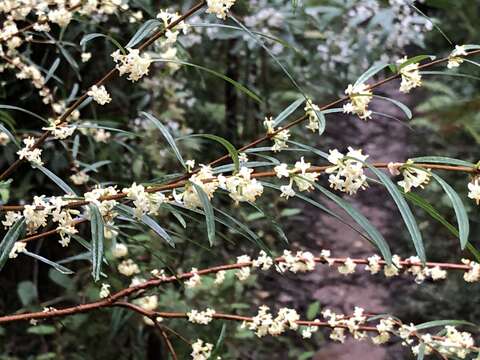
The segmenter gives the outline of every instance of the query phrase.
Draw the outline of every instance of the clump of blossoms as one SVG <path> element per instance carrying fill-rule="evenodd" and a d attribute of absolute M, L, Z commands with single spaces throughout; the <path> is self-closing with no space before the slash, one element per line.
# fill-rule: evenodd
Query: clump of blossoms
<path fill-rule="evenodd" d="M 251 322 L 243 322 L 241 326 L 242 328 L 246 328 L 255 332 L 258 337 L 262 337 L 268 335 L 277 336 L 283 333 L 289 329 L 293 330 L 297 330 L 298 326 L 297 322 L 300 318 L 297 312 L 293 309 L 285 308 L 281 308 L 278 312 L 277 316 L 274 319 L 268 306 L 263 305 L 259 309 L 257 316 L 253 317 Z"/>
<path fill-rule="evenodd" d="M 167 62 L 167 66 L 174 71 L 179 70 L 180 64 L 174 62 L 177 58 L 177 49 L 175 45 L 177 41 L 178 36 L 182 31 L 184 35 L 188 32 L 189 26 L 183 21 L 180 22 L 172 28 L 171 24 L 179 19 L 180 15 L 177 13 L 171 13 L 162 9 L 157 15 L 157 18 L 163 22 L 163 28 L 166 29 L 165 36 L 156 43 L 156 45 L 159 49 L 160 53 L 160 58 L 163 60 L 172 60 L 171 62 Z"/>
<path fill-rule="evenodd" d="M 125 74 L 129 74 L 127 78 L 133 82 L 137 81 L 141 78 L 149 73 L 149 68 L 152 61 L 149 55 L 145 54 L 141 55 L 140 50 L 128 48 L 128 54 L 121 54 L 120 50 L 117 50 L 113 53 L 111 55 L 113 59 L 116 64 L 116 68 L 121 76 Z"/>
<path fill-rule="evenodd" d="M 295 196 L 295 192 L 293 189 L 294 182 L 300 192 L 313 190 L 314 186 L 313 183 L 315 183 L 320 175 L 320 173 L 313 171 L 309 171 L 311 164 L 304 161 L 304 157 L 301 157 L 300 161 L 296 162 L 293 169 L 289 170 L 287 164 L 281 164 L 273 168 L 278 178 L 286 177 L 290 177 L 290 181 L 289 185 L 284 185 L 280 187 L 281 192 L 281 197 L 289 198 L 290 197 Z"/>
<path fill-rule="evenodd" d="M 368 110 L 368 106 L 373 97 L 373 95 L 368 85 L 361 83 L 362 84 L 352 85 L 350 83 L 344 93 L 349 96 L 350 102 L 343 105 L 343 112 L 349 114 L 353 114 L 358 115 L 360 119 L 365 120 L 371 118 L 372 111 Z"/>
<path fill-rule="evenodd" d="M 324 170 L 326 173 L 330 174 L 329 179 L 330 187 L 334 189 L 347 193 L 351 195 L 356 194 L 359 189 L 364 189 L 368 186 L 367 182 L 367 178 L 363 170 L 363 163 L 368 157 L 368 155 L 363 155 L 361 149 L 355 150 L 353 148 L 349 147 L 346 155 L 342 154 L 336 149 L 329 151 L 328 161 L 335 165 Z"/>
<path fill-rule="evenodd" d="M 9 258 L 12 259 L 17 258 L 19 253 L 25 252 L 26 250 L 26 245 L 28 245 L 24 242 L 19 241 L 15 242 L 9 254 Z"/>
<path fill-rule="evenodd" d="M 476 177 L 475 179 L 471 181 L 468 185 L 468 197 L 476 202 L 477 205 L 480 205 L 480 178 Z"/>
<path fill-rule="evenodd" d="M 235 274 L 240 281 L 245 281 L 250 276 L 251 272 L 250 266 L 246 266 L 237 270 L 236 274 Z M 251 258 L 247 255 L 243 255 L 238 257 L 237 258 L 237 264 L 251 263 Z"/>
<path fill-rule="evenodd" d="M 361 340 L 367 337 L 365 331 L 360 330 L 360 327 L 366 323 L 367 319 L 363 309 L 359 307 L 355 307 L 353 315 L 348 317 L 344 315 L 339 315 L 335 313 L 328 309 L 322 311 L 322 315 L 327 321 L 328 325 L 336 330 L 330 338 L 337 341 L 344 342 L 345 338 L 345 328 L 339 328 L 339 326 L 345 326 L 356 340 Z"/>
<path fill-rule="evenodd" d="M 94 101 L 101 105 L 104 105 L 111 102 L 111 98 L 105 87 L 105 86 L 102 85 L 98 87 L 97 85 L 93 85 L 87 93 L 88 96 L 92 97 Z"/>
<path fill-rule="evenodd" d="M 418 168 L 414 167 L 414 161 L 409 159 L 404 165 L 399 168 L 394 166 L 391 162 L 388 167 L 392 175 L 397 175 L 402 174 L 404 178 L 403 180 L 398 182 L 398 185 L 402 187 L 406 193 L 411 191 L 412 187 L 415 188 L 419 187 L 423 189 L 430 181 L 431 176 L 430 169 L 426 169 Z"/>
<path fill-rule="evenodd" d="M 201 278 L 199 274 L 198 273 L 198 269 L 196 268 L 192 268 L 191 270 L 192 276 L 186 281 L 184 283 L 187 288 L 194 288 L 200 285 L 201 283 Z"/>
<path fill-rule="evenodd" d="M 288 250 L 284 250 L 282 258 L 282 261 L 278 263 L 277 270 L 281 272 L 290 271 L 294 273 L 300 273 L 312 271 L 315 269 L 315 259 L 312 253 L 302 251 L 298 251 L 294 254 Z"/>
<path fill-rule="evenodd" d="M 467 54 L 467 53 L 464 46 L 463 45 L 459 46 L 460 45 L 456 45 L 454 50 L 451 53 L 448 58 L 447 68 L 451 69 L 457 67 L 459 67 L 464 61 L 463 55 L 464 56 L 468 55 Z"/>
<path fill-rule="evenodd" d="M 211 167 L 209 166 L 202 165 L 198 173 L 192 175 L 189 179 L 189 183 L 186 184 L 184 192 L 180 196 L 187 207 L 196 208 L 202 207 L 202 203 L 198 193 L 195 187 L 190 183 L 193 183 L 202 189 L 208 197 L 210 199 L 212 199 L 214 193 L 219 186 L 219 182 L 216 180 Z"/>
<path fill-rule="evenodd" d="M 207 8 L 206 12 L 209 13 L 214 14 L 220 19 L 225 19 L 230 9 L 234 4 L 236 0 L 207 0 Z"/>
<path fill-rule="evenodd" d="M 270 135 L 275 133 L 272 138 L 275 144 L 272 147 L 272 151 L 276 152 L 280 152 L 284 149 L 288 148 L 287 142 L 290 137 L 290 131 L 287 129 L 282 130 L 282 127 L 278 127 L 277 129 L 274 129 L 274 121 L 271 116 L 270 118 L 265 118 L 264 125 L 267 131 L 267 134 Z"/>
<path fill-rule="evenodd" d="M 131 187 L 122 189 L 122 193 L 126 194 L 127 198 L 133 200 L 134 210 L 134 216 L 137 218 L 141 218 L 144 214 L 154 215 L 158 214 L 158 211 L 161 205 L 165 202 L 166 198 L 164 194 L 160 192 L 153 193 L 149 193 L 145 190 L 144 186 L 133 183 Z"/>
<path fill-rule="evenodd" d="M 110 289 L 111 285 L 103 283 L 100 290 L 99 295 L 99 297 L 103 299 L 109 297 L 110 295 Z"/>
<path fill-rule="evenodd" d="M 44 127 L 42 128 L 43 130 L 51 132 L 52 135 L 57 139 L 61 140 L 66 139 L 72 135 L 75 132 L 76 128 L 75 126 L 71 126 L 64 124 L 62 124 L 60 119 L 54 120 L 55 119 L 50 119 L 50 126 L 48 127 Z"/>
<path fill-rule="evenodd" d="M 122 274 L 128 277 L 135 275 L 140 273 L 140 269 L 138 265 L 131 259 L 125 259 L 127 260 L 123 260 L 117 267 L 117 270 Z"/>
<path fill-rule="evenodd" d="M 41 166 L 43 165 L 43 161 L 41 159 L 42 150 L 38 148 L 33 148 L 35 143 L 35 139 L 33 137 L 29 137 L 25 139 L 24 138 L 23 142 L 25 145 L 25 147 L 19 150 L 17 153 L 18 154 L 20 159 L 24 159 L 30 162 L 32 165 Z"/>
<path fill-rule="evenodd" d="M 402 64 L 406 62 L 409 58 L 405 57 L 396 61 L 400 68 L 399 72 L 401 76 L 401 80 L 400 91 L 404 93 L 408 93 L 411 89 L 422 86 L 421 75 L 419 71 L 419 63 L 413 63 L 406 65 L 402 67 Z"/>
<path fill-rule="evenodd" d="M 312 99 L 308 99 L 306 105 L 304 109 L 306 114 L 308 118 L 308 123 L 305 128 L 312 130 L 310 131 L 315 132 L 319 129 L 320 125 L 320 121 L 317 113 L 321 112 L 320 111 L 320 109 L 318 105 L 314 104 L 311 100 Z"/>
<path fill-rule="evenodd" d="M 192 344 L 192 350 L 191 355 L 193 360 L 206 360 L 210 359 L 212 350 L 213 350 L 213 345 L 209 343 L 207 343 L 200 339 L 197 340 L 197 341 Z"/>
<path fill-rule="evenodd" d="M 74 174 L 70 176 L 70 180 L 77 186 L 85 184 L 90 180 L 90 176 L 84 171 L 80 171 L 80 172 Z"/>
<path fill-rule="evenodd" d="M 476 282 L 480 281 L 480 264 L 474 261 L 472 261 L 468 259 L 463 259 L 460 261 L 465 264 L 470 266 L 470 270 L 464 274 L 464 280 L 467 282 Z"/>
<path fill-rule="evenodd" d="M 229 192 L 229 196 L 237 203 L 242 202 L 255 202 L 257 197 L 261 196 L 263 193 L 263 185 L 254 178 L 251 177 L 253 170 L 242 166 L 237 174 L 227 177 L 220 175 L 217 178 L 219 182 L 219 187 Z"/>
<path fill-rule="evenodd" d="M 200 311 L 193 309 L 189 312 L 187 312 L 188 321 L 192 322 L 193 323 L 205 325 L 209 324 L 213 319 L 213 315 L 215 314 L 215 310 L 208 308 L 204 311 Z"/>

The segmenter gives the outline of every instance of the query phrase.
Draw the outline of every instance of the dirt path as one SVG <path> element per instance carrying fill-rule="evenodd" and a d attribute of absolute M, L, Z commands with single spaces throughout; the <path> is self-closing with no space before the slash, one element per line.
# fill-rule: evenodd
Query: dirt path
<path fill-rule="evenodd" d="M 304 307 L 317 299 L 323 307 L 344 313 L 351 313 L 356 305 L 362 307 L 367 311 L 375 313 L 388 313 L 393 300 L 390 297 L 390 284 L 359 270 L 354 276 L 350 275 L 346 277 L 326 267 L 321 268 L 293 283 L 286 282 L 281 299 L 287 302 L 297 302 L 297 306 Z M 362 149 L 370 156 L 370 160 L 377 161 L 405 160 L 407 151 L 408 137 L 410 130 L 401 123 L 391 119 L 375 116 L 375 118 L 365 123 L 358 119 L 342 120 L 329 119 L 331 124 L 335 120 L 335 132 L 329 135 L 338 139 L 335 143 L 339 150 L 343 150 L 348 146 Z M 374 248 L 351 229 L 313 207 L 302 205 L 304 209 L 303 215 L 307 222 L 304 240 L 295 245 L 317 252 L 321 249 L 331 249 L 334 256 L 367 257 L 376 252 Z M 374 186 L 355 197 L 346 198 L 372 222 L 381 232 L 395 251 L 393 239 L 398 227 L 392 225 L 398 223 L 396 210 L 381 187 Z M 350 340 L 343 344 L 329 342 L 319 350 L 314 359 L 318 360 L 334 358 L 338 360 L 359 359 L 380 360 L 397 358 L 390 349 L 373 345 L 370 341 L 359 342 Z M 387 113 L 401 119 L 405 118 L 404 114 L 389 103 L 376 102 L 375 111 Z M 341 210 L 331 208 L 341 215 Z"/>

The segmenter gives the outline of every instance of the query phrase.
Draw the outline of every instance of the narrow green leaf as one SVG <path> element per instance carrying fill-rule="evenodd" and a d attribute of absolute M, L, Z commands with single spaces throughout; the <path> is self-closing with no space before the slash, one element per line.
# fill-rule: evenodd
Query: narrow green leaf
<path fill-rule="evenodd" d="M 167 141 L 174 152 L 177 158 L 185 169 L 187 168 L 184 160 L 178 148 L 174 139 L 166 127 L 156 118 L 152 115 L 148 113 L 144 112 L 141 112 L 141 114 L 154 123 L 154 124 L 161 132 Z"/>
<path fill-rule="evenodd" d="M 25 109 L 15 106 L 8 105 L 4 104 L 0 104 L 0 109 L 14 110 L 18 111 L 23 112 L 32 116 L 46 123 L 48 123 L 48 121 L 46 119 L 42 117 L 37 114 Z"/>
<path fill-rule="evenodd" d="M 445 227 L 449 232 L 457 238 L 459 238 L 459 233 L 457 229 L 451 224 L 430 204 L 423 198 L 417 194 L 410 192 L 405 194 L 406 199 L 415 205 L 419 206 L 421 208 L 429 215 L 435 220 Z M 477 262 L 480 262 L 480 253 L 469 241 L 466 247 L 470 253 L 474 256 Z"/>
<path fill-rule="evenodd" d="M 423 360 L 424 358 L 426 346 L 423 342 L 419 344 L 418 352 L 417 356 L 417 360 Z"/>
<path fill-rule="evenodd" d="M 126 53 L 124 47 L 116 40 L 112 37 L 112 36 L 100 33 L 91 33 L 84 36 L 83 36 L 80 42 L 80 47 L 81 45 L 84 50 L 87 43 L 88 42 L 96 38 L 97 38 L 101 37 L 106 39 L 109 41 L 124 54 Z"/>
<path fill-rule="evenodd" d="M 249 96 L 251 98 L 259 103 L 263 103 L 263 101 L 257 94 L 240 83 L 223 74 L 209 68 L 195 64 L 183 61 L 166 59 L 155 59 L 152 61 L 159 62 L 169 62 L 187 66 L 195 68 L 209 73 L 226 81 L 231 84 L 237 89 Z"/>
<path fill-rule="evenodd" d="M 362 227 L 369 236 L 377 248 L 378 248 L 387 264 L 390 265 L 392 256 L 391 251 L 389 246 L 383 237 L 375 227 L 369 222 L 367 218 L 347 202 L 323 187 L 315 183 L 311 183 L 314 187 L 327 197 L 334 202 L 350 215 L 355 222 Z"/>
<path fill-rule="evenodd" d="M 456 191 L 446 182 L 439 176 L 435 173 L 431 173 L 433 178 L 439 183 L 449 198 L 451 202 L 455 212 L 459 229 L 459 235 L 461 247 L 462 251 L 468 243 L 469 231 L 469 221 L 467 212 L 464 206 L 462 201 Z"/>
<path fill-rule="evenodd" d="M 397 187 L 388 176 L 374 167 L 366 163 L 365 163 L 368 167 L 377 177 L 385 186 L 396 204 L 399 210 L 407 228 L 411 236 L 416 252 L 420 259 L 423 263 L 426 261 L 426 257 L 422 238 L 421 234 L 419 230 L 418 225 L 404 197 Z"/>
<path fill-rule="evenodd" d="M 292 103 L 279 114 L 274 120 L 274 126 L 276 127 L 280 125 L 282 121 L 283 121 L 287 118 L 301 106 L 305 101 L 303 97 L 296 100 Z"/>
<path fill-rule="evenodd" d="M 410 109 L 404 104 L 394 99 L 382 96 L 376 95 L 374 95 L 374 97 L 388 101 L 394 104 L 398 107 L 404 112 L 408 119 L 411 119 L 412 117 L 412 113 Z"/>
<path fill-rule="evenodd" d="M 461 320 L 435 320 L 415 325 L 416 330 L 423 330 L 434 327 L 455 326 L 464 325 L 468 326 L 477 327 L 477 325 L 473 323 Z"/>
<path fill-rule="evenodd" d="M 48 265 L 53 267 L 53 268 L 61 273 L 67 275 L 75 273 L 71 270 L 59 264 L 41 256 L 37 254 L 29 252 L 30 251 L 25 250 L 23 253 L 26 255 L 36 259 Z"/>
<path fill-rule="evenodd" d="M 428 58 L 431 60 L 433 60 L 437 57 L 430 55 L 418 55 L 411 58 L 409 58 L 404 62 L 398 66 L 398 71 L 407 66 L 411 64 L 418 63 Z"/>
<path fill-rule="evenodd" d="M 234 163 L 235 171 L 238 171 L 240 166 L 239 160 L 238 153 L 237 149 L 227 140 L 219 136 L 211 134 L 195 134 L 184 137 L 184 138 L 197 137 L 201 137 L 216 141 L 217 142 L 224 146 L 228 152 Z"/>
<path fill-rule="evenodd" d="M 1 271 L 8 259 L 11 251 L 13 248 L 15 243 L 19 238 L 24 231 L 25 227 L 25 220 L 26 219 L 22 218 L 17 220 L 8 231 L 0 244 L 0 271 Z"/>
<path fill-rule="evenodd" d="M 150 19 L 145 22 L 136 32 L 125 46 L 125 48 L 132 48 L 136 45 L 140 43 L 143 39 L 149 36 L 152 32 L 154 30 L 159 27 L 162 23 L 158 20 L 154 19 Z"/>
<path fill-rule="evenodd" d="M 75 191 L 61 179 L 56 175 L 52 172 L 46 168 L 42 166 L 35 165 L 35 168 L 39 169 L 42 172 L 49 178 L 58 186 L 68 195 L 76 195 Z"/>
<path fill-rule="evenodd" d="M 20 146 L 17 140 L 13 134 L 5 127 L 1 124 L 0 125 L 0 132 L 1 132 L 5 133 L 14 144 L 19 148 L 20 148 Z"/>
<path fill-rule="evenodd" d="M 390 64 L 382 63 L 378 63 L 380 64 L 375 64 L 373 65 L 361 75 L 360 76 L 355 83 L 354 86 L 364 83 L 379 72 L 386 68 Z"/>
<path fill-rule="evenodd" d="M 189 183 L 193 186 L 199 197 L 203 207 L 205 214 L 207 228 L 207 232 L 210 245 L 212 247 L 215 239 L 215 220 L 213 208 L 207 194 L 205 192 L 201 187 L 193 182 Z"/>
<path fill-rule="evenodd" d="M 56 70 L 60 64 L 60 58 L 56 58 L 52 65 L 48 71 L 45 77 L 45 83 L 47 83 L 49 79 L 53 77 Z"/>
<path fill-rule="evenodd" d="M 91 252 L 92 256 L 92 275 L 95 282 L 100 279 L 101 269 L 104 252 L 104 222 L 102 217 L 97 206 L 93 204 L 89 205 L 90 209 L 91 222 L 92 250 Z"/>
<path fill-rule="evenodd" d="M 420 74 L 425 75 L 432 75 L 449 76 L 454 77 L 465 78 L 475 80 L 480 80 L 480 77 L 474 76 L 467 74 L 453 72 L 439 71 L 420 71 Z"/>
<path fill-rule="evenodd" d="M 124 213 L 128 215 L 129 217 L 135 221 L 140 221 L 151 229 L 168 243 L 170 246 L 175 247 L 175 243 L 169 234 L 151 217 L 145 214 L 140 218 L 136 218 L 134 215 L 134 209 L 128 206 L 121 204 L 117 204 L 116 208 L 120 209 Z"/>
<path fill-rule="evenodd" d="M 455 165 L 469 167 L 475 167 L 475 164 L 462 160 L 448 157 L 438 156 L 425 156 L 423 157 L 418 157 L 410 159 L 412 160 L 416 163 L 431 163 L 438 164 Z"/>

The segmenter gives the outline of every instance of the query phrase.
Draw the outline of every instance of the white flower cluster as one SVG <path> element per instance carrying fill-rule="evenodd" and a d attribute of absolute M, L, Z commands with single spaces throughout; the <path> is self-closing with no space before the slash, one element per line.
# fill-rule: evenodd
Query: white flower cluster
<path fill-rule="evenodd" d="M 301 320 L 298 314 L 294 309 L 282 308 L 278 311 L 277 316 L 274 318 L 268 306 L 262 305 L 259 309 L 257 316 L 253 317 L 251 322 L 243 322 L 241 327 L 254 331 L 259 338 L 268 335 L 277 336 L 283 333 L 289 329 L 297 331 L 298 327 L 297 321 Z"/>
<path fill-rule="evenodd" d="M 480 280 L 480 264 L 476 262 L 472 261 L 468 259 L 463 259 L 460 261 L 465 264 L 470 266 L 470 270 L 464 274 L 464 280 L 467 282 L 479 282 Z"/>
<path fill-rule="evenodd" d="M 191 355 L 193 360 L 206 360 L 210 359 L 212 350 L 213 350 L 213 345 L 209 343 L 207 343 L 200 339 L 197 340 L 197 341 L 192 344 L 192 350 Z"/>
<path fill-rule="evenodd" d="M 253 170 L 244 166 L 240 168 L 238 174 L 227 177 L 220 175 L 217 178 L 219 182 L 219 187 L 229 192 L 229 196 L 237 203 L 242 202 L 255 202 L 257 197 L 261 196 L 263 193 L 263 185 L 254 178 L 251 177 Z"/>
<path fill-rule="evenodd" d="M 158 211 L 161 205 L 165 202 L 166 198 L 164 194 L 160 192 L 150 193 L 146 192 L 144 186 L 133 183 L 131 187 L 122 189 L 122 191 L 129 199 L 133 200 L 134 209 L 134 213 L 135 217 L 140 218 L 145 214 L 154 215 L 158 214 Z"/>
<path fill-rule="evenodd" d="M 58 9 L 50 11 L 48 14 L 48 19 L 50 22 L 58 24 L 61 27 L 66 27 L 71 22 L 72 18 L 72 12 L 65 8 L 58 8 Z"/>
<path fill-rule="evenodd" d="M 124 260 L 118 265 L 117 270 L 123 275 L 130 277 L 132 276 L 140 273 L 140 269 L 138 265 L 131 259 L 127 259 L 125 260 Z"/>
<path fill-rule="evenodd" d="M 236 271 L 236 274 L 235 274 L 240 281 L 244 281 L 247 280 L 251 273 L 251 269 L 250 266 L 245 266 Z M 238 257 L 237 258 L 237 264 L 251 263 L 251 258 L 247 255 L 243 255 Z"/>
<path fill-rule="evenodd" d="M 41 158 L 42 150 L 37 148 L 34 149 L 33 147 L 36 141 L 33 137 L 29 137 L 25 139 L 24 138 L 23 142 L 25 145 L 25 147 L 19 150 L 17 153 L 18 154 L 20 159 L 25 159 L 31 163 L 33 165 L 42 166 L 43 162 Z"/>
<path fill-rule="evenodd" d="M 413 161 L 409 159 L 406 163 L 399 168 L 390 163 L 388 167 L 392 175 L 397 175 L 402 174 L 404 178 L 397 184 L 402 187 L 406 193 L 411 191 L 412 187 L 415 188 L 419 187 L 423 189 L 430 181 L 431 177 L 430 169 L 424 169 L 419 167 L 415 167 Z"/>
<path fill-rule="evenodd" d="M 404 93 L 408 93 L 411 89 L 422 86 L 421 75 L 419 71 L 419 63 L 411 63 L 402 67 L 402 64 L 406 62 L 409 58 L 405 57 L 404 58 L 397 60 L 397 64 L 401 67 L 399 72 L 401 76 L 401 80 L 400 91 Z"/>
<path fill-rule="evenodd" d="M 366 176 L 363 170 L 364 162 L 368 157 L 368 155 L 363 155 L 361 149 L 355 150 L 353 148 L 349 147 L 346 155 L 342 154 L 336 149 L 329 151 L 328 161 L 335 165 L 326 169 L 325 172 L 331 175 L 329 177 L 330 187 L 332 188 L 347 193 L 351 195 L 356 194 L 358 190 L 365 189 L 368 185 Z"/>
<path fill-rule="evenodd" d="M 308 252 L 301 251 L 297 251 L 294 256 L 290 250 L 284 250 L 282 258 L 282 261 L 278 263 L 277 270 L 281 272 L 289 271 L 293 273 L 300 273 L 312 271 L 315 269 L 315 259 L 312 253 Z"/>
<path fill-rule="evenodd" d="M 273 133 L 278 132 L 272 137 L 274 144 L 272 147 L 272 151 L 279 152 L 288 147 L 287 141 L 289 140 L 290 136 L 290 131 L 287 129 L 282 130 L 282 126 L 277 129 L 274 128 L 274 121 L 272 117 L 268 118 L 266 117 L 264 121 L 264 126 L 266 129 L 268 135 L 275 134 Z"/>
<path fill-rule="evenodd" d="M 454 50 L 451 53 L 448 58 L 447 68 L 451 69 L 457 67 L 459 67 L 464 61 L 463 55 L 464 56 L 468 55 L 467 54 L 467 53 L 464 46 L 462 46 L 456 45 Z"/>
<path fill-rule="evenodd" d="M 200 311 L 193 309 L 189 312 L 187 312 L 188 321 L 192 322 L 193 323 L 205 325 L 209 324 L 213 319 L 213 316 L 216 312 L 212 309 L 208 308 L 204 311 Z"/>
<path fill-rule="evenodd" d="M 116 67 L 120 75 L 128 74 L 127 78 L 133 82 L 137 81 L 141 78 L 149 73 L 149 68 L 152 61 L 149 55 L 147 54 L 140 55 L 140 50 L 136 49 L 127 48 L 129 54 L 121 54 L 119 49 L 112 53 L 111 55 L 113 59 L 116 64 Z"/>
<path fill-rule="evenodd" d="M 178 24 L 175 27 L 171 28 L 171 24 L 175 21 L 177 21 L 180 16 L 178 13 L 171 13 L 167 11 L 161 10 L 157 17 L 158 19 L 162 20 L 164 29 L 168 29 L 165 32 L 165 36 L 162 38 L 155 44 L 160 52 L 160 58 L 163 60 L 171 60 L 171 62 L 166 62 L 166 66 L 168 66 L 172 71 L 176 71 L 180 68 L 180 64 L 174 62 L 179 59 L 177 59 L 177 49 L 175 45 L 177 41 L 178 36 L 182 31 L 184 35 L 187 34 L 189 27 L 183 20 Z"/>
<path fill-rule="evenodd" d="M 80 171 L 80 172 L 73 174 L 70 176 L 70 180 L 77 186 L 85 184 L 90 180 L 90 176 L 84 171 Z"/>
<path fill-rule="evenodd" d="M 327 321 L 328 325 L 334 329 L 329 337 L 333 340 L 338 341 L 343 343 L 346 337 L 345 335 L 345 331 L 347 328 L 355 339 L 360 340 L 367 338 L 367 334 L 359 328 L 366 323 L 367 319 L 364 313 L 364 309 L 356 306 L 353 315 L 348 317 L 341 314 L 337 314 L 329 309 L 322 311 L 322 315 Z M 343 326 L 345 327 L 338 327 Z"/>
<path fill-rule="evenodd" d="M 350 102 L 343 105 L 343 112 L 349 114 L 356 114 L 360 119 L 365 120 L 371 118 L 372 111 L 368 110 L 368 106 L 373 97 L 372 91 L 370 90 L 368 85 L 361 83 L 362 84 L 352 85 L 350 83 L 344 93 L 349 96 Z"/>
<path fill-rule="evenodd" d="M 193 183 L 202 189 L 208 197 L 208 198 L 212 200 L 214 192 L 219 188 L 219 183 L 213 174 L 212 169 L 210 166 L 201 165 L 201 167 L 198 173 L 192 175 L 189 180 L 192 183 Z M 192 184 L 187 183 L 185 187 L 185 191 L 176 198 L 178 199 L 182 199 L 185 205 L 192 208 L 198 208 L 202 207 L 202 203 L 200 197 L 195 188 Z"/>
<path fill-rule="evenodd" d="M 111 133 L 102 128 L 96 128 L 97 124 L 94 124 L 89 122 L 85 122 L 83 123 L 84 127 L 81 128 L 80 131 L 83 135 L 91 135 L 96 142 L 107 143 L 109 139 L 110 141 L 111 136 Z"/>
<path fill-rule="evenodd" d="M 202 281 L 201 282 L 201 277 L 198 273 L 198 269 L 196 268 L 192 268 L 191 270 L 192 276 L 186 281 L 184 283 L 186 287 L 191 289 L 196 287 L 200 285 Z"/>
<path fill-rule="evenodd" d="M 293 188 L 294 182 L 300 192 L 313 190 L 314 186 L 313 183 L 315 183 L 320 175 L 320 173 L 313 171 L 309 171 L 311 164 L 304 161 L 304 157 L 301 157 L 300 161 L 296 162 L 293 169 L 288 170 L 288 165 L 284 163 L 274 167 L 274 170 L 278 178 L 286 177 L 291 179 L 289 185 L 284 185 L 280 187 L 281 193 L 281 197 L 289 198 L 295 196 L 295 192 Z"/>
<path fill-rule="evenodd" d="M 135 300 L 135 303 L 142 308 L 148 311 L 154 311 L 158 306 L 158 298 L 155 294 L 150 296 L 146 296 Z"/>
<path fill-rule="evenodd" d="M 19 253 L 21 253 L 25 251 L 26 249 L 26 243 L 24 242 L 18 241 L 14 243 L 14 245 L 9 254 L 9 258 L 12 259 L 17 258 Z"/>
<path fill-rule="evenodd" d="M 57 139 L 61 140 L 65 139 L 69 137 L 75 132 L 76 128 L 75 126 L 70 126 L 65 124 L 61 124 L 60 120 L 59 119 L 55 120 L 54 119 L 50 119 L 50 126 L 48 127 L 43 127 L 42 130 L 48 131 Z"/>
<path fill-rule="evenodd" d="M 110 289 L 111 285 L 109 284 L 102 283 L 101 288 L 99 293 L 99 297 L 102 299 L 106 298 L 110 296 Z"/>
<path fill-rule="evenodd" d="M 315 104 L 310 100 L 312 99 L 308 99 L 306 105 L 304 109 L 307 117 L 308 117 L 308 123 L 306 127 L 313 132 L 315 132 L 319 129 L 320 125 L 320 121 L 317 113 L 321 113 L 319 106 Z"/>
<path fill-rule="evenodd" d="M 111 102 L 111 98 L 105 87 L 105 86 L 102 85 L 98 87 L 97 85 L 93 85 L 87 93 L 88 96 L 92 97 L 94 101 L 101 105 L 104 105 Z"/>
<path fill-rule="evenodd" d="M 468 185 L 468 197 L 476 202 L 477 205 L 480 205 L 480 177 L 477 177 L 471 181 Z"/>
<path fill-rule="evenodd" d="M 47 224 L 48 217 L 51 216 L 51 220 L 58 225 L 56 229 L 61 237 L 60 244 L 67 247 L 70 242 L 71 235 L 75 234 L 78 232 L 75 227 L 75 222 L 72 216 L 78 215 L 80 214 L 79 210 L 64 208 L 69 202 L 60 197 L 52 197 L 48 200 L 43 196 L 35 196 L 32 205 L 25 205 L 22 213 L 9 211 L 5 214 L 5 220 L 1 222 L 6 228 L 11 227 L 16 221 L 22 217 L 24 217 L 26 222 L 27 232 L 31 234 L 41 227 L 45 227 Z"/>
<path fill-rule="evenodd" d="M 207 8 L 206 12 L 209 13 L 214 14 L 218 17 L 216 18 L 225 19 L 227 15 L 227 14 L 232 6 L 233 6 L 236 0 L 207 0 Z"/>

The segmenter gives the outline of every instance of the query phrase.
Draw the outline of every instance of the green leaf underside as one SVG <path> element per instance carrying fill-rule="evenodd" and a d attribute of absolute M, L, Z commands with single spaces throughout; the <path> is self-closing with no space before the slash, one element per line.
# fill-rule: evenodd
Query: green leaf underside
<path fill-rule="evenodd" d="M 386 187 L 400 212 L 406 226 L 409 232 L 418 256 L 423 263 L 426 261 L 426 257 L 423 242 L 423 240 L 416 221 L 404 197 L 397 187 L 388 176 L 374 167 L 366 163 L 365 163 L 368 167 Z"/>
<path fill-rule="evenodd" d="M 92 248 L 91 252 L 92 258 L 92 274 L 94 281 L 98 281 L 100 279 L 101 269 L 104 251 L 104 224 L 103 219 L 101 215 L 97 206 L 91 203 L 90 207 L 91 223 Z"/>
<path fill-rule="evenodd" d="M 21 218 L 15 222 L 5 235 L 0 245 L 0 271 L 1 271 L 8 259 L 11 251 L 13 248 L 15 243 L 19 238 L 24 231 L 25 227 L 25 219 Z"/>
<path fill-rule="evenodd" d="M 209 240 L 210 246 L 213 246 L 215 238 L 215 222 L 214 211 L 212 206 L 210 200 L 204 190 L 198 185 L 193 182 L 189 182 L 194 188 L 201 201 L 204 211 L 206 220 L 208 240 Z"/>
<path fill-rule="evenodd" d="M 233 162 L 235 171 L 238 171 L 240 166 L 239 160 L 238 153 L 237 149 L 227 140 L 219 136 L 211 134 L 195 134 L 187 136 L 182 138 L 200 137 L 205 138 L 216 141 L 226 148 Z"/>

